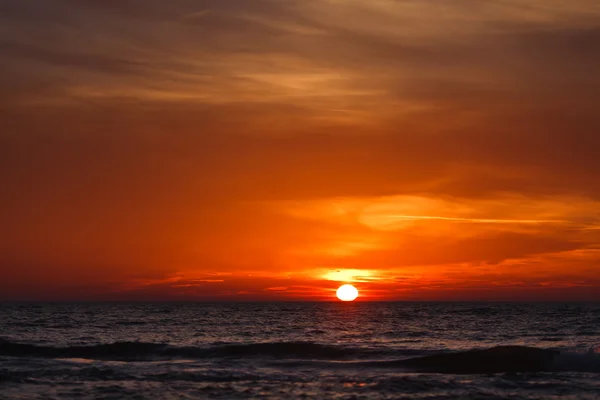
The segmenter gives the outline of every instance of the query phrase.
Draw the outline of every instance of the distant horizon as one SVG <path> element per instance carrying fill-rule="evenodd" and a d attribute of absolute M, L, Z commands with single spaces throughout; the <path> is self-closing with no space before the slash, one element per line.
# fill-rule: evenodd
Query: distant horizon
<path fill-rule="evenodd" d="M 278 301 L 274 300 L 252 301 L 228 301 L 194 300 L 0 300 L 0 303 L 42 303 L 65 304 L 80 303 L 84 304 L 101 303 L 113 303 L 134 304 L 138 303 L 157 304 L 192 304 L 196 303 L 213 304 L 279 304 L 291 303 L 322 304 L 342 304 L 337 300 L 325 300 L 321 301 L 309 300 L 284 300 Z M 360 304 L 367 303 L 371 304 L 382 303 L 543 303 L 563 304 L 574 303 L 584 304 L 587 303 L 593 304 L 600 303 L 600 300 L 365 300 L 363 301 L 355 301 L 347 304 Z"/>
<path fill-rule="evenodd" d="M 322 300 L 298 299 L 272 300 L 274 299 L 254 300 L 221 300 L 199 299 L 161 299 L 157 300 L 147 299 L 132 299 L 128 300 L 110 299 L 64 299 L 60 300 L 54 299 L 0 299 L 0 304 L 5 303 L 55 303 L 59 304 L 76 303 L 138 303 L 159 304 L 163 303 L 184 304 L 190 303 L 223 304 L 264 303 L 305 303 L 318 304 L 322 303 L 339 304 L 341 308 L 345 305 L 350 308 L 352 304 L 367 303 L 558 303 L 600 303 L 600 299 L 566 299 L 562 300 L 540 299 L 518 299 L 514 300 L 504 299 L 483 299 L 479 300 L 475 299 L 457 299 L 437 300 L 433 299 L 411 300 L 374 300 L 358 299 L 354 301 L 345 303 L 339 301 L 338 299 Z"/>

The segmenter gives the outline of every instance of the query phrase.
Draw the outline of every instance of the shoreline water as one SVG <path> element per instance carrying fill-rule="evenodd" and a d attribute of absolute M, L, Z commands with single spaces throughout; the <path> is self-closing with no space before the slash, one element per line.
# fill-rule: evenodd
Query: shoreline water
<path fill-rule="evenodd" d="M 0 313 L 0 398 L 30 399 L 109 398 L 341 398 L 482 398 L 544 399 L 549 397 L 569 399 L 593 399 L 600 390 L 600 357 L 589 350 L 600 346 L 600 303 L 369 303 L 363 302 L 350 305 L 335 303 L 75 303 L 2 304 Z"/>

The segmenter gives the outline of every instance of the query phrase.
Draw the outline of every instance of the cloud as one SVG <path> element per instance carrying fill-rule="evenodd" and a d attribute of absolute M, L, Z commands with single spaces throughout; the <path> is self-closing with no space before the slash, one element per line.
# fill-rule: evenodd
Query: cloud
<path fill-rule="evenodd" d="M 32 45 L 6 42 L 0 42 L 0 48 L 3 53 L 9 57 L 15 57 L 33 60 L 75 69 L 88 69 L 93 71 L 106 73 L 129 74 L 139 73 L 145 66 L 139 63 L 133 62 L 124 58 L 115 58 L 104 55 L 62 52 L 59 50 L 51 50 L 41 47 L 37 47 Z"/>
<path fill-rule="evenodd" d="M 557 254 L 575 255 L 594 246 L 599 215 L 598 100 L 600 58 L 594 48 L 600 37 L 600 10 L 592 0 L 570 2 L 509 0 L 503 2 L 354 0 L 267 1 L 217 0 L 56 1 L 52 4 L 29 0 L 0 0 L 0 87 L 0 116 L 5 127 L 0 134 L 0 179 L 5 189 L 0 208 L 2 266 L 23 266 L 29 275 L 55 269 L 61 278 L 73 274 L 81 282 L 117 280 L 164 279 L 190 267 L 199 271 L 315 271 L 319 268 L 368 270 L 418 267 L 429 274 L 429 287 L 451 282 L 436 282 L 435 272 L 463 262 L 499 265 L 549 257 L 552 272 L 530 281 L 521 279 L 529 287 L 557 281 L 556 288 L 594 279 L 590 271 L 571 278 L 560 274 L 565 262 L 550 257 Z M 266 282 L 249 289 L 225 280 L 217 296 L 244 291 L 263 296 L 271 287 L 305 288 L 315 283 L 310 279 L 300 282 Z M 25 272 L 13 271 L 8 282 L 26 282 Z M 469 282 L 476 275 L 471 266 L 461 267 Z M 181 278 L 180 289 L 198 284 Z M 93 272 L 74 273 L 86 264 Z"/>

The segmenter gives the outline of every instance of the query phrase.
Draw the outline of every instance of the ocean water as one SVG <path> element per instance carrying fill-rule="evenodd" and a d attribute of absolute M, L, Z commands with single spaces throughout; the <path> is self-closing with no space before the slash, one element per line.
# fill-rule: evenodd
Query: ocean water
<path fill-rule="evenodd" d="M 203 399 L 269 398 L 366 399 L 600 399 L 600 304 L 588 303 L 547 304 L 543 303 L 341 303 L 144 303 L 0 304 L 0 399 Z"/>

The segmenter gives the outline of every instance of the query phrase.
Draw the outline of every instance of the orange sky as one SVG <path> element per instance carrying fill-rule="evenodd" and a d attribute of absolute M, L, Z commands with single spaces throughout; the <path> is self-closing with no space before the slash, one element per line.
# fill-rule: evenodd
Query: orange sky
<path fill-rule="evenodd" d="M 361 290 L 361 300 L 600 300 L 600 51 L 600 6 L 596 0 L 501 0 L 497 1 L 435 0 L 86 0 L 0 0 L 0 242 L 0 300 L 330 300 L 341 283 L 352 282 Z"/>

